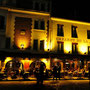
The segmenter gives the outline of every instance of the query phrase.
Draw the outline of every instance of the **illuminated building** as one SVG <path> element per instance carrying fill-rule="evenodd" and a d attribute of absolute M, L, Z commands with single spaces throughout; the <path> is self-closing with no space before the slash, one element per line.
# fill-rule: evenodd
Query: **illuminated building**
<path fill-rule="evenodd" d="M 51 11 L 47 5 L 51 3 L 47 0 L 44 0 L 45 3 L 42 3 L 42 0 L 41 0 L 37 2 L 37 0 L 33 0 L 33 3 L 32 10 L 26 10 L 18 8 L 15 8 L 5 7 L 9 4 L 5 2 L 2 2 L 0 9 L 0 68 L 2 68 L 2 72 L 5 68 L 10 68 L 15 66 L 14 61 L 17 63 L 22 63 L 20 67 L 21 71 L 23 69 L 27 71 L 28 70 L 31 68 L 35 68 L 38 64 L 38 63 L 42 62 L 45 64 L 46 68 L 46 69 L 50 69 L 55 65 L 61 65 L 61 70 L 62 72 L 68 68 L 69 71 L 75 70 L 79 71 L 83 69 L 85 69 L 85 71 L 88 71 L 88 66 L 90 62 L 90 23 L 77 21 L 64 19 L 59 18 L 51 17 L 50 11 Z M 32 63 L 37 61 L 37 63 L 35 63 L 35 67 L 33 67 Z M 14 2 L 16 0 L 13 0 L 13 2 L 13 3 L 15 7 L 16 2 Z M 35 7 L 39 6 L 38 7 L 38 8 Z M 2 0 L 5 1 L 7 0 Z"/>

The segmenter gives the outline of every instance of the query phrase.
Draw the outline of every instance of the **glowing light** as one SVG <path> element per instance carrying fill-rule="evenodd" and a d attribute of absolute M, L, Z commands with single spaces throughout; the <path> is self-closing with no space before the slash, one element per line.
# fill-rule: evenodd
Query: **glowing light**
<path fill-rule="evenodd" d="M 21 48 L 24 49 L 24 45 L 22 44 L 21 43 Z"/>
<path fill-rule="evenodd" d="M 24 70 L 28 70 L 30 65 L 33 61 L 28 59 L 27 57 L 25 60 L 21 60 L 21 62 L 22 62 L 24 66 Z"/>
<path fill-rule="evenodd" d="M 19 48 L 24 49 L 29 47 L 29 41 L 27 39 L 23 38 L 19 38 L 17 41 L 17 44 L 16 44 Z"/>
<path fill-rule="evenodd" d="M 46 69 L 50 69 L 50 60 L 48 60 L 44 58 L 40 60 L 45 63 L 46 67 Z"/>
<path fill-rule="evenodd" d="M 46 64 L 47 64 L 47 60 L 45 59 L 40 60 L 45 63 Z"/>
<path fill-rule="evenodd" d="M 80 50 L 82 54 L 85 54 L 87 52 L 87 48 L 84 44 L 83 46 L 80 46 Z"/>
<path fill-rule="evenodd" d="M 6 57 L 5 62 L 5 64 L 13 59 L 11 58 L 13 57 Z"/>
<path fill-rule="evenodd" d="M 47 46 L 47 43 L 46 41 L 44 46 L 46 46 L 44 48 L 46 52 L 48 50 Z"/>
<path fill-rule="evenodd" d="M 65 53 L 70 53 L 71 52 L 71 48 L 70 44 L 65 44 Z"/>

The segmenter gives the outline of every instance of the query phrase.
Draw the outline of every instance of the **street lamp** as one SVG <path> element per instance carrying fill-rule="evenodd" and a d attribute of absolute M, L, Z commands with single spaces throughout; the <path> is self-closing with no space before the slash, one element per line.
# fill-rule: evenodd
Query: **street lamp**
<path fill-rule="evenodd" d="M 21 44 L 21 49 L 24 49 L 24 44 Z"/>

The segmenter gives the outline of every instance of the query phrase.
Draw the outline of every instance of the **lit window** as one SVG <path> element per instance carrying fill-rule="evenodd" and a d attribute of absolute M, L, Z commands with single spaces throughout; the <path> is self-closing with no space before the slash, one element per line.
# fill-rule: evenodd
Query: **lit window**
<path fill-rule="evenodd" d="M 90 39 L 90 30 L 87 30 L 87 38 Z"/>
<path fill-rule="evenodd" d="M 72 36 L 73 38 L 77 38 L 78 37 L 77 34 L 77 30 L 76 32 L 77 26 L 72 26 Z"/>
<path fill-rule="evenodd" d="M 59 52 L 63 53 L 64 51 L 64 43 L 62 42 L 57 42 L 58 44 L 58 52 Z"/>
<path fill-rule="evenodd" d="M 57 24 L 57 36 L 64 36 L 63 29 L 63 25 Z"/>
<path fill-rule="evenodd" d="M 77 53 L 77 46 L 78 44 L 76 43 L 72 43 L 72 53 Z"/>

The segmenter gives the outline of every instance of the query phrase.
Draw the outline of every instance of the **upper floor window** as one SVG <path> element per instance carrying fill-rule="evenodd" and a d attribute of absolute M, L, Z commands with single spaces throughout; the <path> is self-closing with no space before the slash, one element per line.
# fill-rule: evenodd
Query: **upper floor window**
<path fill-rule="evenodd" d="M 0 29 L 5 29 L 5 17 L 4 16 L 0 16 Z"/>
<path fill-rule="evenodd" d="M 39 10 L 40 8 L 39 2 L 35 2 L 35 10 Z"/>
<path fill-rule="evenodd" d="M 57 36 L 64 36 L 63 29 L 63 25 L 59 24 L 57 24 Z"/>
<path fill-rule="evenodd" d="M 73 38 L 77 38 L 78 37 L 77 34 L 77 30 L 76 32 L 77 26 L 72 26 L 71 28 L 72 32 L 72 36 Z"/>
<path fill-rule="evenodd" d="M 41 11 L 45 11 L 45 3 L 41 3 Z"/>
<path fill-rule="evenodd" d="M 46 30 L 45 29 L 45 21 L 43 20 L 35 20 L 34 23 L 34 29 Z"/>
<path fill-rule="evenodd" d="M 0 0 L 0 5 L 2 5 L 2 0 Z"/>
<path fill-rule="evenodd" d="M 87 30 L 87 38 L 90 39 L 90 30 Z"/>

